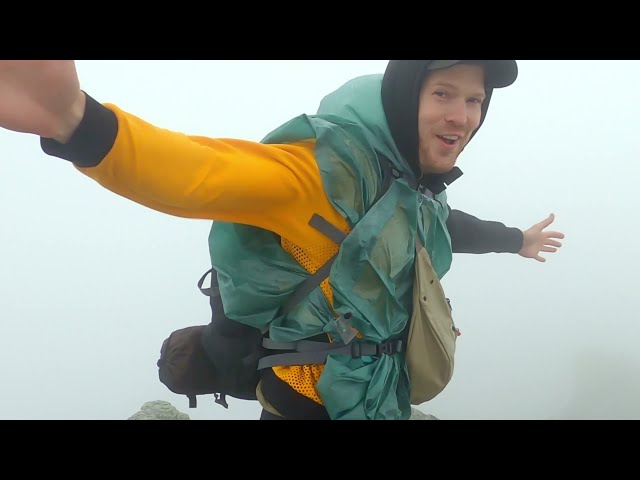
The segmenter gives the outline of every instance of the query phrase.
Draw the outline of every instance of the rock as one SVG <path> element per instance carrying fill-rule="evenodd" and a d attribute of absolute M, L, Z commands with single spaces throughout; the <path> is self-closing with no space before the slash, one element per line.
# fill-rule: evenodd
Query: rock
<path fill-rule="evenodd" d="M 166 401 L 151 401 L 145 403 L 139 411 L 129 418 L 127 420 L 190 420 L 190 416 L 179 411 L 170 403 Z M 412 412 L 410 420 L 439 420 L 434 416 L 429 414 L 425 414 L 414 408 L 412 408 Z"/>
<path fill-rule="evenodd" d="M 129 418 L 127 420 L 190 420 L 190 416 L 177 410 L 171 403 L 164 401 L 152 401 L 150 402 L 146 402 L 139 411 Z"/>
<path fill-rule="evenodd" d="M 438 418 L 434 416 L 429 414 L 425 414 L 414 408 L 412 408 L 412 412 L 411 416 L 409 420 L 439 420 Z"/>

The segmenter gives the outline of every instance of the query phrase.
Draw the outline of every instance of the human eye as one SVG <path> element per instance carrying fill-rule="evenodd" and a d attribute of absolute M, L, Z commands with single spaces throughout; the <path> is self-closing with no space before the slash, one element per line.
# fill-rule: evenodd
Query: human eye
<path fill-rule="evenodd" d="M 438 90 L 433 92 L 433 95 L 442 98 L 446 98 L 448 97 L 448 93 L 446 91 L 440 90 Z"/>

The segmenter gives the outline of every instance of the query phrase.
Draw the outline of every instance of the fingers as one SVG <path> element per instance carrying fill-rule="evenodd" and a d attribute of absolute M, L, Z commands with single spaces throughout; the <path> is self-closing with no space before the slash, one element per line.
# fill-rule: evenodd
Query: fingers
<path fill-rule="evenodd" d="M 555 220 L 555 214 L 551 213 L 546 219 L 537 224 L 528 231 L 534 236 L 537 237 L 535 242 L 540 248 L 535 254 L 527 256 L 541 263 L 545 263 L 546 259 L 539 254 L 541 253 L 555 253 L 562 247 L 562 243 L 556 240 L 561 240 L 565 238 L 564 234 L 558 231 L 544 232 L 542 231 L 551 225 Z M 538 230 L 537 234 L 535 230 Z"/>
<path fill-rule="evenodd" d="M 560 232 L 553 231 L 551 232 L 545 232 L 545 236 L 548 238 L 553 238 L 562 239 L 566 238 L 564 234 Z"/>
<path fill-rule="evenodd" d="M 542 230 L 546 228 L 550 225 L 552 224 L 555 219 L 555 216 L 552 212 L 546 219 L 536 225 L 536 226 Z"/>
<path fill-rule="evenodd" d="M 545 240 L 544 242 L 544 246 L 550 246 L 559 248 L 562 247 L 562 243 L 557 241 L 551 240 Z"/>

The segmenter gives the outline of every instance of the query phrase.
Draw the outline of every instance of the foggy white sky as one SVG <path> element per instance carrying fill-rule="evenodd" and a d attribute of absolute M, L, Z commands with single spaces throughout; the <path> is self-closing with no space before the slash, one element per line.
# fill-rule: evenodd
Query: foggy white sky
<path fill-rule="evenodd" d="M 567 234 L 563 248 L 543 265 L 514 255 L 457 255 L 444 283 L 463 336 L 459 337 L 454 378 L 444 393 L 419 409 L 443 419 L 640 419 L 640 327 L 637 323 L 637 250 L 639 201 L 632 190 L 640 172 L 640 148 L 636 139 L 640 99 L 640 61 L 556 61 L 519 61 L 520 77 L 512 87 L 495 92 L 486 123 L 462 155 L 458 164 L 466 174 L 448 190 L 451 206 L 482 218 L 525 229 L 553 212 L 558 218 L 552 227 Z M 112 194 L 73 169 L 68 162 L 44 155 L 36 137 L 0 130 L 0 409 L 0 419 L 127 419 L 149 400 L 167 400 L 194 419 L 256 419 L 260 410 L 258 404 L 231 399 L 228 412 L 203 396 L 197 409 L 189 410 L 186 397 L 172 394 L 158 379 L 156 363 L 162 341 L 175 329 L 210 321 L 210 306 L 195 284 L 209 266 L 207 239 L 210 222 L 176 218 L 153 211 Z M 190 134 L 257 140 L 299 113 L 314 113 L 322 97 L 356 75 L 383 72 L 387 61 L 77 61 L 82 88 L 99 101 L 110 102 L 156 125 Z"/>

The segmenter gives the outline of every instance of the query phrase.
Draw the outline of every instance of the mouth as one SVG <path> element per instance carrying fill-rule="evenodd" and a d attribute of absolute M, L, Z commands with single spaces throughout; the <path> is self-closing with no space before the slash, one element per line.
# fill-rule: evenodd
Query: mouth
<path fill-rule="evenodd" d="M 462 137 L 458 135 L 436 135 L 436 137 L 441 141 L 439 142 L 447 148 L 452 149 L 456 147 L 461 141 Z"/>

